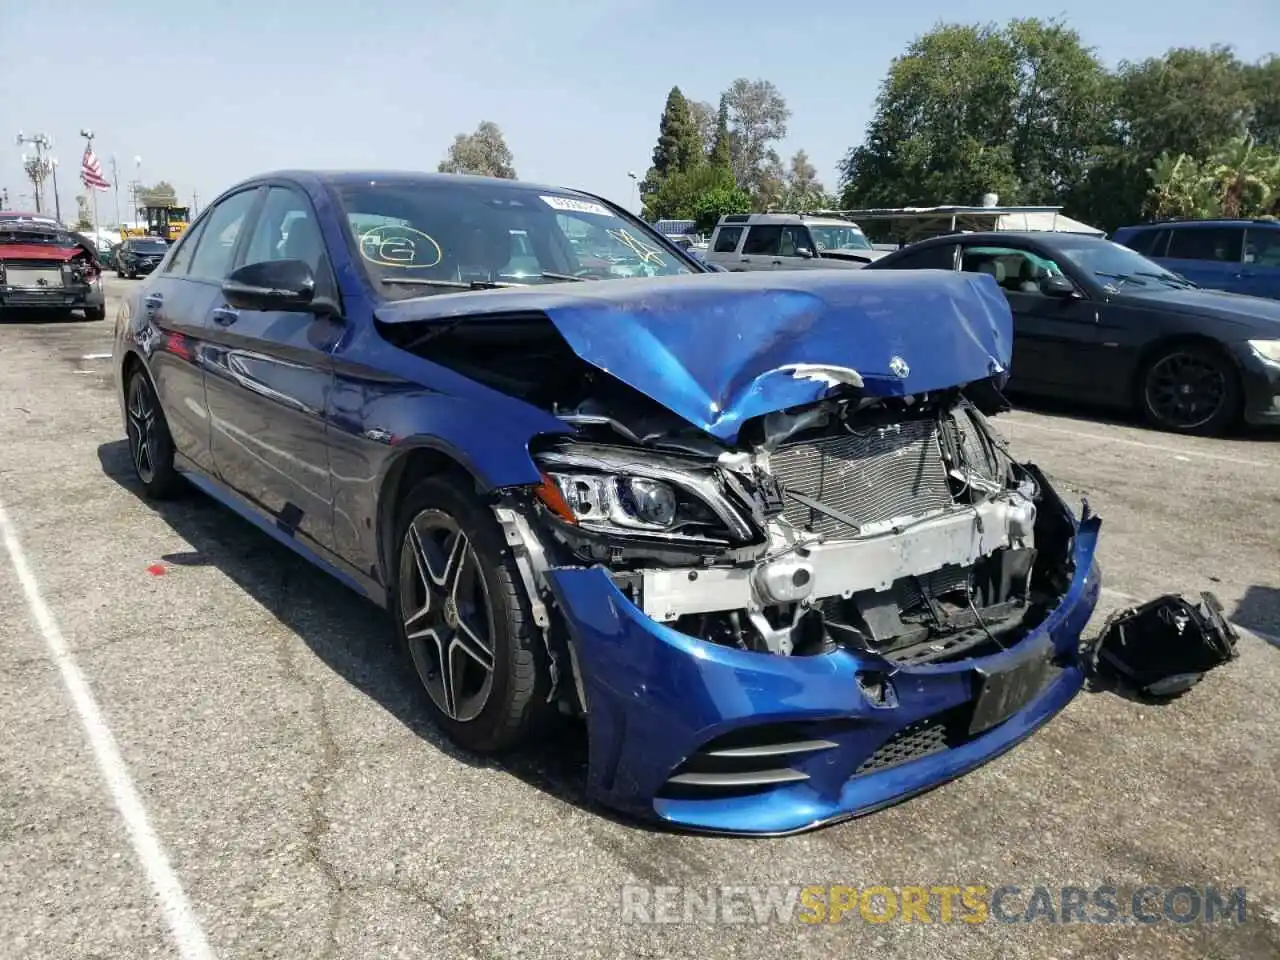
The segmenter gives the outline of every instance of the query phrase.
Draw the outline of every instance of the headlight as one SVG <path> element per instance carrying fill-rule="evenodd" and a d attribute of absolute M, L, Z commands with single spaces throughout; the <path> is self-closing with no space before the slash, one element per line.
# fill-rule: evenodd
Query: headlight
<path fill-rule="evenodd" d="M 715 464 L 631 449 L 602 445 L 569 443 L 536 457 L 548 480 L 538 489 L 538 496 L 556 515 L 586 530 L 621 535 L 658 535 L 668 539 L 749 541 L 755 538 L 753 527 L 720 483 Z"/>
<path fill-rule="evenodd" d="M 1249 340 L 1248 344 L 1253 351 L 1261 358 L 1270 362 L 1280 364 L 1280 340 L 1272 339 L 1266 340 Z"/>

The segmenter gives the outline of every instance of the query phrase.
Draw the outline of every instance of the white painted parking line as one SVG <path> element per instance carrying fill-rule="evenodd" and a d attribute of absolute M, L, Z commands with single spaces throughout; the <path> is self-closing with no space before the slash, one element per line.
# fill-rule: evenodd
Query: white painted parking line
<path fill-rule="evenodd" d="M 108 351 L 103 353 L 93 353 L 82 355 L 81 359 L 86 360 L 94 360 L 109 359 L 114 355 Z"/>
<path fill-rule="evenodd" d="M 1197 458 L 1239 465 L 1276 470 L 1280 464 L 1223 454 L 1192 450 L 1188 450 L 1111 435 L 1072 430 L 1048 426 L 1032 421 L 1015 418 L 1006 415 L 996 420 L 999 427 L 1012 426 L 1030 430 L 1062 435 L 1080 439 L 1121 444 L 1171 454 L 1177 459 Z"/>
<path fill-rule="evenodd" d="M 123 820 L 136 854 L 153 888 L 183 960 L 215 960 L 215 954 L 153 828 L 117 745 L 88 684 L 65 641 L 51 611 L 42 598 L 36 578 L 27 562 L 8 514 L 0 502 L 0 537 L 23 592 L 29 610 L 54 662 L 58 666 L 63 684 L 79 718 L 116 807 Z"/>

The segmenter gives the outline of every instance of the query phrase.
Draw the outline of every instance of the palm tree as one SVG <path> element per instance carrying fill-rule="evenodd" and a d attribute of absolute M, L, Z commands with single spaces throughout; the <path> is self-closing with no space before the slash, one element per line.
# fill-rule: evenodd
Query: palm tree
<path fill-rule="evenodd" d="M 1205 164 L 1205 176 L 1213 185 L 1219 199 L 1223 216 L 1235 218 L 1266 211 L 1273 195 L 1280 190 L 1280 156 L 1273 152 L 1257 146 L 1250 135 L 1230 141 Z"/>

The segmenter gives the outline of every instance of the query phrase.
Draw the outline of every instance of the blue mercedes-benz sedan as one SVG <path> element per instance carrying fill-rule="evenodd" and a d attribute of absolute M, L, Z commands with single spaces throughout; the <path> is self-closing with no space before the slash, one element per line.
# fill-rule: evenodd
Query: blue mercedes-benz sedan
<path fill-rule="evenodd" d="M 778 835 L 870 811 L 957 777 L 1020 742 L 1066 705 L 1083 684 L 1077 643 L 1098 599 L 1097 518 L 1070 510 L 1036 466 L 1019 462 L 985 417 L 1002 406 L 1012 342 L 1010 308 L 991 277 L 961 273 L 841 271 L 713 273 L 621 208 L 595 195 L 510 181 L 447 175 L 286 172 L 249 179 L 218 197 L 124 303 L 116 320 L 114 366 L 132 461 L 147 496 L 168 497 L 189 482 L 388 611 L 436 724 L 466 749 L 493 753 L 527 740 L 555 712 L 584 717 L 589 736 L 588 793 L 631 814 L 707 831 Z"/>

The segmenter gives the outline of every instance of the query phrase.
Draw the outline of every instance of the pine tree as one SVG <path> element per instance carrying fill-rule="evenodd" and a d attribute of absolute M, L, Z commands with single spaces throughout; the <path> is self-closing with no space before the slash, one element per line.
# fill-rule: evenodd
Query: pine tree
<path fill-rule="evenodd" d="M 673 87 L 669 93 L 660 123 L 660 134 L 653 153 L 653 171 L 660 179 L 676 172 L 686 172 L 699 164 L 702 158 L 702 151 L 697 127 L 690 113 L 688 103 L 678 87 Z"/>
<path fill-rule="evenodd" d="M 731 168 L 732 160 L 731 135 L 729 129 L 729 113 L 727 99 L 722 95 L 718 111 L 714 144 L 708 158 L 709 163 L 714 167 Z"/>

